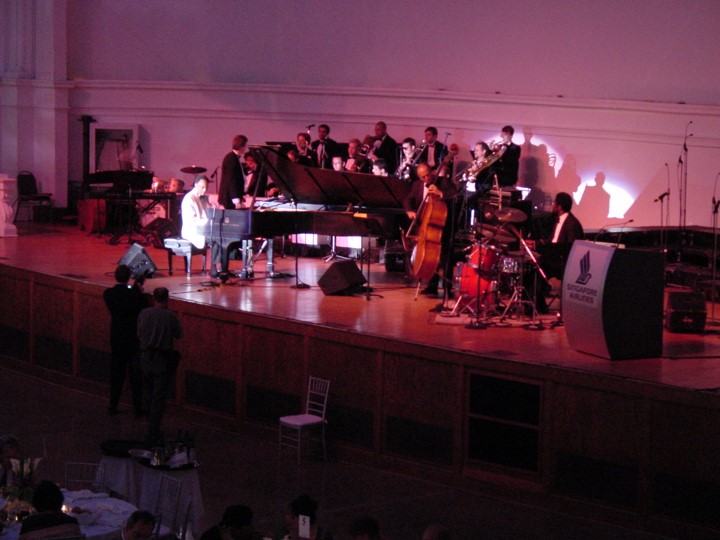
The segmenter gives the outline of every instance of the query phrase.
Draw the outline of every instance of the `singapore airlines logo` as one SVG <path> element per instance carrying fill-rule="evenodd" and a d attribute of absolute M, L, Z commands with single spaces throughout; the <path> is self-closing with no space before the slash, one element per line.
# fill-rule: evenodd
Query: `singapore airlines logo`
<path fill-rule="evenodd" d="M 590 252 L 588 251 L 580 260 L 579 267 L 580 265 L 580 274 L 576 280 L 576 284 L 585 285 L 588 283 L 592 276 L 590 272 Z"/>

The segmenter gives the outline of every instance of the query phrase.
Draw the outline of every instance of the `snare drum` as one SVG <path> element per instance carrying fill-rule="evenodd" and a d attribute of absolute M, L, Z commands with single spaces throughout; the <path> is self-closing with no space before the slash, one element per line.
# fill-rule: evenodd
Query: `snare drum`
<path fill-rule="evenodd" d="M 502 254 L 501 250 L 495 246 L 489 245 L 475 244 L 468 259 L 468 266 L 473 268 L 482 276 L 488 278 L 494 277 L 497 272 L 497 268 Z"/>
<path fill-rule="evenodd" d="M 503 257 L 500 262 L 500 274 L 517 275 L 520 273 L 521 266 L 523 263 L 522 259 L 517 258 L 513 257 Z"/>

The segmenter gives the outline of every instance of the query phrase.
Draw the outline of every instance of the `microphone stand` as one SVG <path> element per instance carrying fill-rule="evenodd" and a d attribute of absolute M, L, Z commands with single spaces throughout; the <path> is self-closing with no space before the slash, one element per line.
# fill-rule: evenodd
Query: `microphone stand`
<path fill-rule="evenodd" d="M 291 202 L 295 209 L 295 218 L 294 222 L 295 234 L 295 284 L 291 286 L 292 289 L 301 290 L 310 288 L 310 285 L 300 281 L 299 278 L 299 262 L 298 239 L 298 225 L 297 221 L 298 211 L 297 204 L 293 199 Z"/>
<path fill-rule="evenodd" d="M 717 242 L 717 226 L 718 208 L 720 205 L 720 200 L 717 200 L 715 195 L 718 178 L 720 174 L 719 172 L 715 180 L 715 184 L 713 192 L 712 205 L 712 226 L 713 236 L 712 267 L 712 279 L 711 310 L 710 325 L 715 325 L 715 309 L 717 298 L 716 286 L 717 270 L 718 240 Z"/>

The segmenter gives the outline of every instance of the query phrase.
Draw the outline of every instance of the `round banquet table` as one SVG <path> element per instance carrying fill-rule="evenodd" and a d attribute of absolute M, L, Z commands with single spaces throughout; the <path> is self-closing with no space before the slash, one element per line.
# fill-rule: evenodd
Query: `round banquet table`
<path fill-rule="evenodd" d="M 122 526 L 129 515 L 138 508 L 126 501 L 111 497 L 104 493 L 94 493 L 88 490 L 70 491 L 62 490 L 65 498 L 64 505 L 70 509 L 79 508 L 85 511 L 78 514 L 67 512 L 79 521 L 81 531 L 87 540 L 115 540 L 120 538 Z M 0 540 L 17 540 L 20 534 L 20 523 L 16 523 L 5 528 L 0 536 Z M 0 498 L 0 509 L 6 501 Z"/>

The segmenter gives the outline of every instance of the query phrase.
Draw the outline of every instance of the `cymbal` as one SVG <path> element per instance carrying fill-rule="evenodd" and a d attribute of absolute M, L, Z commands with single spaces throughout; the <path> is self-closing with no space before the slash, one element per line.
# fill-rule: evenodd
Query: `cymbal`
<path fill-rule="evenodd" d="M 189 166 L 181 168 L 181 172 L 191 174 L 199 174 L 203 173 L 207 171 L 207 169 L 203 167 L 192 165 L 193 166 Z"/>
<path fill-rule="evenodd" d="M 491 240 L 496 240 L 502 243 L 509 243 L 515 240 L 515 237 L 509 232 L 499 227 L 488 225 L 482 224 L 480 230 L 480 232 L 484 238 Z"/>
<path fill-rule="evenodd" d="M 527 215 L 522 211 L 518 209 L 514 208 L 507 207 L 499 209 L 494 212 L 495 216 L 502 222 L 507 222 L 518 223 L 523 222 L 527 219 Z"/>

